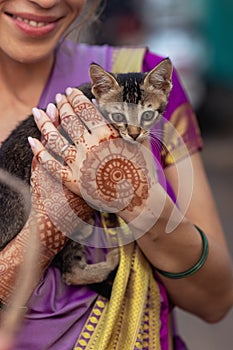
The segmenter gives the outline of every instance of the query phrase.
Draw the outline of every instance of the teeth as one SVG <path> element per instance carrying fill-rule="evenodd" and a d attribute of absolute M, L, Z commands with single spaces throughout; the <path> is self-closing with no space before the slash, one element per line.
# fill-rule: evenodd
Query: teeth
<path fill-rule="evenodd" d="M 33 27 L 42 27 L 46 25 L 48 23 L 41 22 L 37 22 L 33 20 L 30 20 L 22 18 L 17 16 L 14 16 L 12 17 L 21 22 L 24 22 L 28 24 Z"/>

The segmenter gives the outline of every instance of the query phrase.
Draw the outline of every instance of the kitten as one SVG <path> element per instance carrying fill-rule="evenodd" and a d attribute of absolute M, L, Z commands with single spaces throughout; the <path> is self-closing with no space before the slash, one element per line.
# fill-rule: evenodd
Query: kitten
<path fill-rule="evenodd" d="M 172 71 L 171 61 L 167 58 L 160 63 L 148 73 L 138 73 L 116 74 L 108 73 L 100 66 L 94 63 L 90 65 L 90 74 L 91 84 L 85 84 L 78 88 L 91 100 L 95 99 L 100 111 L 108 121 L 118 130 L 121 137 L 130 142 L 140 142 L 148 136 L 151 128 L 159 119 L 166 106 L 169 94 L 172 87 L 171 81 Z M 110 250 L 105 261 L 97 264 L 88 265 L 85 260 L 85 252 L 81 244 L 70 240 L 62 251 L 54 258 L 54 264 L 61 269 L 65 283 L 71 284 L 81 284 L 101 282 L 107 278 L 110 272 L 116 268 L 119 260 L 118 249 Z M 33 156 L 27 139 L 28 135 L 40 139 L 40 133 L 36 126 L 32 115 L 19 124 L 19 125 L 3 143 L 0 149 L 0 168 L 19 178 L 29 185 L 30 181 L 31 163 Z M 30 208 L 27 208 L 26 215 L 22 195 L 10 188 L 2 182 L 0 186 L 0 206 L 1 210 L 0 223 L 0 250 L 23 228 L 29 214 Z"/>
<path fill-rule="evenodd" d="M 90 66 L 90 74 L 92 85 L 92 92 L 98 102 L 99 108 L 104 117 L 118 130 L 121 137 L 127 141 L 132 142 L 136 141 L 140 143 L 144 139 L 149 136 L 151 127 L 159 120 L 166 106 L 169 94 L 172 87 L 171 79 L 172 73 L 172 68 L 171 61 L 167 58 L 159 64 L 147 74 L 139 73 L 117 74 L 109 73 L 95 63 Z"/>

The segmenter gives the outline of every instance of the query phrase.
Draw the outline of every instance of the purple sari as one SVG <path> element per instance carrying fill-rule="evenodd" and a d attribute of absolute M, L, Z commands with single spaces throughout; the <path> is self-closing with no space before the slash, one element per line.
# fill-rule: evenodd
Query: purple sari
<path fill-rule="evenodd" d="M 84 286 L 67 286 L 62 282 L 59 270 L 54 267 L 49 267 L 34 292 L 28 304 L 29 310 L 16 341 L 15 350 L 72 349 L 90 313 L 97 296 L 95 292 Z M 114 63 L 114 48 L 107 46 L 90 46 L 83 44 L 78 45 L 70 43 L 65 43 L 65 47 L 57 48 L 56 57 L 53 69 L 47 83 L 40 100 L 39 107 L 45 108 L 48 103 L 53 101 L 56 93 L 65 91 L 68 86 L 76 86 L 88 81 L 88 66 L 93 61 L 100 64 L 107 70 L 111 71 Z M 164 117 L 178 128 L 185 117 L 186 122 L 182 132 L 183 139 L 190 153 L 197 151 L 202 145 L 198 127 L 186 96 L 179 82 L 176 72 L 173 73 L 173 87 Z M 165 288 L 155 274 L 156 279 L 158 283 L 161 296 L 161 306 L 160 317 L 161 325 L 160 329 L 161 349 L 168 350 L 168 314 L 171 308 L 169 304 Z M 141 65 L 143 72 L 151 69 L 163 59 L 146 50 Z M 155 157 L 160 163 L 163 168 L 173 163 L 168 156 L 169 150 L 164 151 L 152 145 L 152 149 Z M 93 248 L 88 248 L 88 260 L 94 262 L 104 260 L 104 250 Z M 177 337 L 174 341 L 176 350 L 186 350 L 185 345 Z M 175 199 L 170 186 L 167 184 L 167 192 Z M 176 141 L 171 140 L 171 149 L 175 149 Z M 178 161 L 183 155 L 177 152 L 178 156 L 173 161 Z"/>

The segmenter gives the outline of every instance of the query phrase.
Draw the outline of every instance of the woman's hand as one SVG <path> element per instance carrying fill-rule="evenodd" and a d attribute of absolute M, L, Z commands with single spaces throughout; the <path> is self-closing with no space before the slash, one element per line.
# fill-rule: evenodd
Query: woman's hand
<path fill-rule="evenodd" d="M 93 215 L 93 209 L 88 206 L 83 199 L 70 191 L 66 187 L 62 188 L 58 182 L 53 179 L 34 157 L 32 165 L 31 186 L 31 194 L 32 206 L 29 218 L 20 233 L 12 240 L 7 245 L 0 253 L 0 278 L 1 282 L 0 295 L 0 300 L 7 302 L 15 287 L 18 274 L 21 282 L 17 288 L 17 299 L 19 299 L 20 289 L 28 292 L 22 298 L 26 302 L 35 285 L 37 284 L 41 274 L 58 252 L 63 248 L 67 241 L 69 235 L 83 227 L 84 223 L 90 219 Z M 26 263 L 30 270 L 27 274 L 27 279 L 19 273 L 25 260 L 31 260 Z M 27 259 L 28 253 L 35 252 Z M 31 284 L 24 288 L 23 287 L 24 283 Z"/>
<path fill-rule="evenodd" d="M 40 110 L 34 110 L 35 120 L 46 142 L 46 147 L 37 140 L 33 139 L 31 143 L 33 151 L 40 164 L 70 190 L 80 196 L 93 207 L 99 210 L 118 213 L 127 221 L 133 223 L 135 220 L 134 226 L 144 233 L 146 229 L 156 221 L 159 213 L 150 211 L 149 207 L 155 207 L 154 202 L 155 189 L 158 185 L 155 167 L 148 144 L 131 143 L 124 141 L 113 127 L 109 125 L 94 105 L 77 89 L 69 90 L 67 96 L 57 95 L 57 105 L 60 118 L 60 124 L 67 134 L 71 142 L 61 134 L 44 112 Z M 160 212 L 164 199 L 164 195 L 159 207 Z M 54 153 L 60 158 L 54 157 Z"/>
<path fill-rule="evenodd" d="M 82 165 L 93 147 L 97 146 L 103 142 L 118 137 L 117 133 L 111 126 L 107 124 L 102 116 L 91 102 L 78 90 L 74 90 L 67 100 L 66 96 L 57 95 L 57 103 L 59 111 L 61 127 L 64 129 L 70 140 L 64 137 L 57 129 L 48 117 L 46 113 L 41 110 L 33 110 L 36 123 L 43 136 L 46 149 L 41 143 L 34 139 L 34 144 L 31 143 L 32 149 L 36 157 L 48 172 L 67 186 L 70 190 L 78 195 L 81 195 L 80 180 Z M 60 162 L 51 155 L 55 154 L 60 157 Z"/>

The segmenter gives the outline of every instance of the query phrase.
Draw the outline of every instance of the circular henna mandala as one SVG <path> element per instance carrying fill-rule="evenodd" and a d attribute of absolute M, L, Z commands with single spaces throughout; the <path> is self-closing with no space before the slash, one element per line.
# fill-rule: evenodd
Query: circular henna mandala
<path fill-rule="evenodd" d="M 133 162 L 121 156 L 114 154 L 107 157 L 100 165 L 96 174 L 96 183 L 99 190 L 106 198 L 113 199 L 121 198 L 122 199 L 128 197 L 128 195 L 132 195 L 138 188 L 140 184 L 140 180 L 138 170 L 133 163 Z"/>
<path fill-rule="evenodd" d="M 124 141 L 120 138 L 102 142 L 97 146 L 93 147 L 87 154 L 80 171 L 80 185 L 82 194 L 85 200 L 91 203 L 95 208 L 111 212 L 119 211 L 124 209 L 133 210 L 134 206 L 140 206 L 144 200 L 148 197 L 148 191 L 149 187 L 147 170 L 145 161 L 138 147 L 134 144 L 132 148 Z"/>

